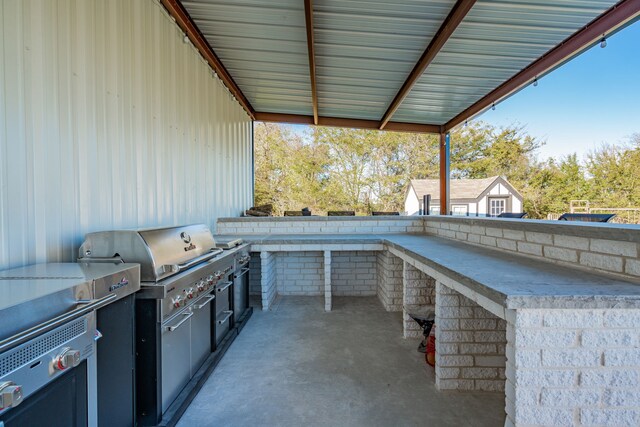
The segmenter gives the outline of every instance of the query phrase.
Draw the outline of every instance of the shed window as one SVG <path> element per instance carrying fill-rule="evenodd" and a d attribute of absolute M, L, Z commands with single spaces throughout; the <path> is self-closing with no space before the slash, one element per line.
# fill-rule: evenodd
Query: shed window
<path fill-rule="evenodd" d="M 491 216 L 497 216 L 505 211 L 506 204 L 506 200 L 504 199 L 499 199 L 495 198 L 497 199 L 491 199 L 489 200 L 490 206 L 490 212 L 489 212 Z"/>
<path fill-rule="evenodd" d="M 468 205 L 452 205 L 452 214 L 455 215 L 467 215 L 468 211 Z"/>

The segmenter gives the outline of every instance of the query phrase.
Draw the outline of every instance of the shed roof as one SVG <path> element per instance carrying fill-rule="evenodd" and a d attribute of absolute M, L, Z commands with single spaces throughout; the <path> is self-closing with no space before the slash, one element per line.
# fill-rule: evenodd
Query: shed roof
<path fill-rule="evenodd" d="M 524 87 L 576 54 L 640 17 L 640 2 L 636 0 L 513 0 L 296 0 L 161 0 L 199 49 L 207 51 L 204 55 L 252 117 L 259 120 L 401 130 L 441 132 L 450 128 Z"/>
<path fill-rule="evenodd" d="M 450 196 L 451 200 L 460 199 L 476 199 L 482 195 L 494 182 L 502 178 L 498 176 L 488 177 L 490 178 L 478 179 L 452 179 L 450 182 Z M 433 200 L 439 200 L 440 196 L 440 179 L 414 179 L 409 182 L 420 200 L 426 195 L 430 193 Z M 506 180 L 503 181 L 508 184 Z"/>

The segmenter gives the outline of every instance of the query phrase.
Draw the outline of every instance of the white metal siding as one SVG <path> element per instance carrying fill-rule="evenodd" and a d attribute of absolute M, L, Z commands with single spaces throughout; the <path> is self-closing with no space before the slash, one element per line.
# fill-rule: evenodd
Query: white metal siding
<path fill-rule="evenodd" d="M 517 196 L 513 195 L 512 198 L 512 207 L 511 211 L 514 212 L 518 213 L 523 212 L 522 202 L 520 200 Z"/>
<path fill-rule="evenodd" d="M 405 215 L 418 215 L 420 208 L 420 202 L 414 189 L 412 186 L 409 192 L 408 190 L 405 202 Z"/>
<path fill-rule="evenodd" d="M 214 228 L 218 216 L 236 216 L 252 202 L 251 122 L 191 45 L 182 42 L 182 33 L 160 5 L 151 0 L 55 0 L 0 0 L 0 269 L 35 262 L 72 261 L 85 233 L 96 230 L 203 222 Z"/>
<path fill-rule="evenodd" d="M 488 213 L 487 208 L 488 201 L 486 196 L 484 197 L 483 197 L 479 200 L 478 205 L 477 213 L 483 215 Z"/>

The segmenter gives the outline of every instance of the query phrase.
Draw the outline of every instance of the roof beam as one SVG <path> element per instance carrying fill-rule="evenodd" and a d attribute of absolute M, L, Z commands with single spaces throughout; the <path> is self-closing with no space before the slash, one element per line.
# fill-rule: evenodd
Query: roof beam
<path fill-rule="evenodd" d="M 390 121 L 393 115 L 414 86 L 417 81 L 436 56 L 475 3 L 477 0 L 458 0 L 446 18 L 425 50 L 384 114 L 380 122 L 379 129 L 384 129 Z"/>
<path fill-rule="evenodd" d="M 515 93 L 536 78 L 553 70 L 594 44 L 604 36 L 632 22 L 640 16 L 640 0 L 622 0 L 611 8 L 559 44 L 495 89 L 447 122 L 444 126 L 447 131 L 502 99 Z"/>
<path fill-rule="evenodd" d="M 313 13 L 313 5 L 312 0 L 304 0 L 305 14 L 306 30 L 310 78 L 311 88 L 314 124 L 318 126 L 318 104 L 316 80 L 315 63 L 314 38 Z"/>
<path fill-rule="evenodd" d="M 178 0 L 161 0 L 162 5 L 166 8 L 168 12 L 175 20 L 178 25 L 185 33 L 196 48 L 202 55 L 243 108 L 252 119 L 255 119 L 255 111 L 248 100 L 237 85 L 204 36 L 200 31 L 186 10 Z"/>
<path fill-rule="evenodd" d="M 318 125 L 336 127 L 343 127 L 365 129 L 379 129 L 379 121 L 375 120 L 369 120 L 329 117 L 318 117 Z M 256 112 L 256 120 L 260 121 L 269 122 L 314 125 L 314 117 L 306 115 L 286 114 L 262 112 Z M 389 122 L 384 130 L 389 131 L 420 133 L 441 133 L 442 127 L 438 125 L 413 123 L 393 122 Z"/>

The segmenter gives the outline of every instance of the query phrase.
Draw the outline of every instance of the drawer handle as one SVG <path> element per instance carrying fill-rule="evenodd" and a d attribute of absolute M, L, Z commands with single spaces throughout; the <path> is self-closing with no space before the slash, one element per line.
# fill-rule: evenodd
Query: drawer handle
<path fill-rule="evenodd" d="M 238 274 L 233 276 L 235 277 L 233 278 L 238 278 L 242 276 L 247 273 L 250 269 L 251 268 L 242 268 Z"/>
<path fill-rule="evenodd" d="M 206 299 L 206 301 L 205 302 L 201 304 L 195 305 L 194 306 L 195 309 L 201 309 L 207 305 L 213 300 L 215 299 L 215 295 L 208 295 L 201 299 Z"/>
<path fill-rule="evenodd" d="M 233 311 L 224 311 L 222 312 L 226 315 L 225 316 L 223 319 L 217 320 L 218 324 L 221 325 L 228 321 L 231 316 L 233 315 Z"/>
<path fill-rule="evenodd" d="M 184 318 L 174 325 L 166 327 L 166 329 L 170 332 L 172 332 L 176 330 L 183 324 L 192 317 L 194 313 L 192 312 L 188 312 L 190 313 L 183 313 Z"/>
<path fill-rule="evenodd" d="M 226 282 L 223 282 L 221 286 L 217 287 L 217 292 L 221 292 L 225 290 L 231 286 L 234 283 L 230 281 Z"/>

